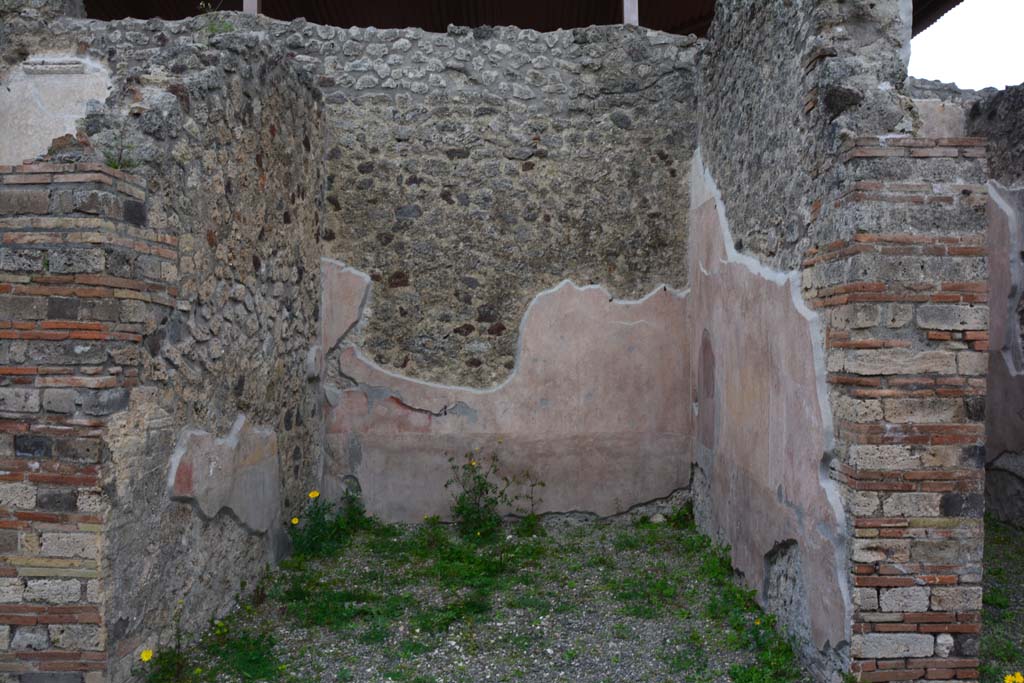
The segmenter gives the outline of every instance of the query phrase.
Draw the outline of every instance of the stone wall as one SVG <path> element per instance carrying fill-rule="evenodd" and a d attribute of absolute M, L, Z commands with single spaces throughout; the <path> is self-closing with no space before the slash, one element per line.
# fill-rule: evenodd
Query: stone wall
<path fill-rule="evenodd" d="M 546 481 L 539 510 L 614 514 L 693 484 L 699 522 L 723 543 L 759 598 L 799 640 L 802 655 L 823 680 L 850 670 L 873 680 L 976 679 L 980 600 L 981 477 L 988 315 L 984 243 L 985 155 L 981 139 L 936 132 L 945 96 L 912 100 L 901 92 L 909 46 L 911 2 L 720 0 L 708 44 L 624 26 L 561 31 L 341 29 L 218 12 L 181 22 L 49 20 L 55 2 L 0 5 L 15 21 L 3 54 L 6 65 L 41 53 L 96 61 L 110 70 L 111 96 L 49 150 L 49 161 L 132 166 L 139 180 L 97 165 L 7 169 L 0 200 L 19 245 L 49 220 L 76 235 L 39 243 L 53 256 L 6 250 L 0 294 L 16 314 L 1 340 L 0 418 L 10 467 L 18 562 L 1 568 L 21 604 L 4 617 L 15 653 L 0 664 L 17 673 L 61 665 L 125 679 L 139 649 L 168 641 L 179 608 L 187 631 L 230 605 L 235 592 L 281 551 L 281 522 L 316 481 L 330 497 L 358 480 L 370 511 L 392 520 L 444 512 L 448 456 L 496 450 L 511 469 Z M 92 622 L 72 631 L 39 628 L 58 595 Z M 80 464 L 60 440 L 70 434 L 97 461 Z M 27 464 L 51 458 L 59 479 L 42 480 Z M 33 584 L 38 571 L 57 572 L 64 583 Z M 62 652 L 49 659 L 27 654 L 33 643 Z M 68 343 L 82 333 L 106 335 L 90 346 Z M 126 300 L 106 309 L 90 299 Z"/>
<path fill-rule="evenodd" d="M 32 509 L 42 500 L 68 514 L 32 512 L 56 534 L 35 534 L 35 554 L 60 570 L 34 569 L 34 576 L 82 577 L 81 601 L 90 605 L 79 625 L 57 632 L 41 627 L 10 638 L 14 650 L 89 649 L 76 660 L 60 653 L 36 662 L 26 652 L 12 653 L 11 671 L 52 670 L 87 671 L 108 668 L 110 680 L 126 680 L 141 648 L 169 642 L 178 613 L 187 632 L 234 605 L 235 596 L 283 551 L 284 522 L 319 478 L 322 423 L 318 379 L 319 237 L 323 200 L 321 99 L 306 72 L 295 70 L 257 35 L 237 33 L 143 57 L 129 47 L 107 53 L 114 89 L 104 109 L 92 111 L 75 138 L 52 147 L 53 159 L 106 158 L 106 164 L 87 165 L 100 180 L 123 177 L 109 165 L 130 166 L 148 189 L 127 201 L 110 192 L 68 192 L 62 183 L 79 182 L 76 166 L 56 166 L 72 176 L 52 179 L 39 169 L 31 177 L 44 188 L 38 193 L 5 194 L 3 208 L 17 216 L 15 227 L 58 224 L 84 243 L 102 245 L 37 255 L 4 250 L 5 282 L 47 282 L 61 291 L 11 292 L 36 297 L 12 300 L 27 327 L 5 338 L 3 351 L 14 367 L 4 381 L 49 389 L 11 390 L 5 401 L 20 419 L 4 429 L 13 460 L 54 457 L 51 489 L 36 493 L 27 485 L 15 505 Z M 47 578 L 35 588 L 32 579 L 18 579 L 21 590 L 10 603 L 73 602 L 67 582 Z M 47 367 L 71 366 L 73 384 L 34 375 L 45 359 Z M 144 254 L 127 258 L 108 246 L 120 240 Z M 132 238 L 161 243 L 153 248 L 117 236 L 122 221 Z M 77 337 L 104 340 L 113 334 L 117 344 L 70 342 Z M 32 245 L 50 243 L 37 232 L 21 237 Z M 94 442 L 62 444 L 83 430 Z M 73 426 L 34 429 L 29 419 Z M 159 301 L 152 281 L 172 283 Z M 50 444 L 47 429 L 61 432 L 62 442 Z M 70 531 L 90 531 L 88 543 Z M 3 187 L 24 182 L 15 174 Z M 67 387 L 93 388 L 96 396 Z M 61 247 L 71 238 L 55 236 Z"/>
<path fill-rule="evenodd" d="M 1024 185 L 1024 132 L 1021 125 L 1024 113 L 1024 84 L 997 91 L 985 91 L 985 96 L 975 101 L 967 116 L 967 127 L 970 135 L 987 138 L 989 142 L 988 151 L 990 177 L 1008 187 Z"/>
<path fill-rule="evenodd" d="M 445 36 L 417 31 L 336 31 L 322 41 L 329 129 L 326 254 L 368 273 L 374 281 L 372 315 L 356 333 L 366 354 L 382 366 L 421 379 L 479 387 L 492 386 L 511 375 L 522 317 L 533 296 L 567 278 L 581 285 L 602 284 L 616 297 L 637 298 L 663 283 L 680 288 L 686 281 L 687 166 L 696 136 L 694 40 L 630 27 L 596 27 L 542 34 L 511 28 L 453 29 Z"/>
<path fill-rule="evenodd" d="M 910 2 L 830 2 L 756 3 L 719 1 L 707 51 L 700 58 L 701 149 L 711 176 L 718 183 L 736 246 L 769 263 L 801 269 L 803 299 L 818 313 L 827 359 L 828 400 L 833 420 L 833 440 L 818 457 L 824 475 L 836 481 L 846 514 L 843 561 L 850 600 L 841 639 L 805 641 L 804 656 L 821 672 L 850 669 L 872 680 L 977 677 L 977 634 L 980 628 L 981 452 L 988 319 L 985 254 L 982 233 L 985 186 L 984 148 L 977 138 L 927 136 L 927 117 L 901 92 L 910 37 Z M 732 543 L 753 555 L 754 517 L 720 530 Z M 773 469 L 758 462 L 769 454 L 757 449 L 744 455 L 752 486 L 763 485 Z M 782 537 L 774 555 L 786 580 L 807 566 L 789 559 L 793 546 Z"/>
<path fill-rule="evenodd" d="M 0 312 L 0 457 L 4 473 L 0 502 L 3 518 L 2 607 L 0 611 L 0 670 L 32 677 L 32 672 L 68 672 L 69 680 L 96 679 L 105 666 L 108 631 L 104 627 L 104 601 L 110 587 L 105 540 L 109 538 L 108 515 L 111 498 L 104 486 L 109 462 L 103 437 L 114 414 L 124 409 L 144 376 L 143 339 L 175 305 L 177 242 L 174 233 L 146 226 L 144 181 L 99 164 L 42 164 L 16 168 L 0 167 Z"/>
<path fill-rule="evenodd" d="M 989 94 L 974 103 L 967 116 L 967 125 L 972 134 L 987 138 L 990 179 L 989 228 L 988 238 L 992 311 L 986 424 L 987 428 L 986 461 L 986 508 L 1000 519 L 1024 526 L 1024 417 L 1018 408 L 1024 401 L 1024 248 L 1024 102 L 1024 85 Z"/>
<path fill-rule="evenodd" d="M 129 147 L 150 181 L 149 221 L 173 230 L 180 242 L 177 307 L 145 341 L 147 371 L 143 384 L 107 435 L 112 464 L 105 477 L 115 492 L 108 531 L 109 573 L 106 611 L 112 643 L 112 677 L 120 681 L 139 647 L 168 639 L 176 610 L 183 614 L 182 627 L 194 631 L 211 615 L 230 608 L 236 594 L 282 551 L 283 521 L 299 506 L 318 477 L 321 424 L 317 365 L 319 226 L 321 217 L 323 177 L 319 161 L 323 147 L 320 100 L 304 73 L 297 72 L 254 35 L 227 35 L 210 46 L 183 47 L 152 59 L 145 70 L 114 73 L 131 107 L 125 120 L 118 111 L 88 119 L 85 127 L 95 145 Z"/>

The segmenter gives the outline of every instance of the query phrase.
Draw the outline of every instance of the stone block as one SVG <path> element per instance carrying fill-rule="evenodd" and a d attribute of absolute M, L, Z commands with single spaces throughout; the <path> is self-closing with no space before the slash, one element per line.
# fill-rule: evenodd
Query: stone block
<path fill-rule="evenodd" d="M 96 559 L 98 555 L 98 535 L 88 533 L 44 532 L 41 537 L 42 554 L 48 557 L 75 557 L 89 559 Z"/>
<path fill-rule="evenodd" d="M 13 321 L 27 321 L 45 319 L 47 310 L 47 302 L 45 297 L 29 296 L 18 296 L 0 295 L 0 320 Z"/>
<path fill-rule="evenodd" d="M 935 540 L 915 539 L 911 548 L 910 559 L 914 561 L 932 564 L 962 564 L 968 562 L 981 562 L 981 541 L 980 536 L 977 540 L 965 539 L 949 539 Z"/>
<path fill-rule="evenodd" d="M 39 602 L 55 604 L 64 604 L 80 602 L 81 596 L 81 582 L 76 579 L 29 579 L 26 584 L 24 595 L 24 600 L 28 602 Z"/>
<path fill-rule="evenodd" d="M 885 612 L 923 612 L 928 610 L 929 602 L 929 589 L 925 587 L 903 587 L 880 590 L 879 603 L 881 610 Z"/>
<path fill-rule="evenodd" d="M 39 391 L 35 389 L 15 387 L 0 387 L 0 412 L 37 413 L 41 407 Z"/>
<path fill-rule="evenodd" d="M 43 391 L 42 404 L 46 411 L 65 414 L 75 413 L 76 405 L 78 397 L 78 392 L 73 389 L 46 389 Z"/>
<path fill-rule="evenodd" d="M 0 189 L 0 214 L 9 216 L 27 214 L 45 214 L 49 212 L 49 189 L 20 189 Z"/>
<path fill-rule="evenodd" d="M 49 297 L 47 304 L 47 318 L 54 320 L 77 320 L 81 309 L 81 300 L 76 298 L 68 297 Z"/>
<path fill-rule="evenodd" d="M 0 507 L 10 507 L 24 509 L 34 509 L 36 502 L 36 488 L 30 485 L 21 483 L 0 483 Z"/>
<path fill-rule="evenodd" d="M 976 611 L 982 609 L 982 588 L 978 586 L 936 587 L 932 589 L 931 600 L 931 609 L 936 611 L 959 612 Z"/>
<path fill-rule="evenodd" d="M 885 314 L 883 319 L 886 326 L 894 329 L 904 327 L 913 319 L 914 309 L 911 304 L 899 303 L 892 303 L 885 306 Z"/>
<path fill-rule="evenodd" d="M 82 402 L 82 409 L 86 414 L 98 416 L 106 416 L 124 409 L 128 406 L 129 390 L 119 388 L 106 390 L 90 391 L 85 393 Z"/>
<path fill-rule="evenodd" d="M 883 419 L 882 401 L 873 399 L 863 400 L 841 395 L 835 398 L 833 402 L 834 415 L 839 419 L 854 422 L 875 422 Z"/>
<path fill-rule="evenodd" d="M 962 421 L 967 417 L 963 401 L 957 398 L 898 398 L 882 400 L 886 421 L 894 423 L 916 423 L 920 424 L 937 423 L 950 423 Z"/>
<path fill-rule="evenodd" d="M 921 458 L 911 447 L 898 445 L 852 445 L 849 450 L 849 459 L 852 466 L 870 470 L 897 470 L 914 469 L 921 466 Z"/>
<path fill-rule="evenodd" d="M 77 502 L 76 506 L 78 511 L 86 513 L 102 513 L 106 508 L 103 495 L 100 491 L 80 490 L 77 493 Z"/>
<path fill-rule="evenodd" d="M 862 329 L 874 327 L 880 323 L 881 318 L 879 305 L 873 304 L 851 304 L 851 305 L 835 307 L 831 315 L 831 327 L 839 329 Z"/>
<path fill-rule="evenodd" d="M 876 516 L 880 508 L 880 497 L 878 493 L 867 491 L 854 491 L 848 496 L 850 513 L 856 516 Z"/>
<path fill-rule="evenodd" d="M 36 502 L 36 507 L 40 510 L 56 512 L 71 512 L 76 511 L 78 495 L 76 490 L 59 490 L 41 489 L 37 491 Z"/>
<path fill-rule="evenodd" d="M 905 633 L 871 633 L 854 635 L 852 639 L 851 653 L 854 657 L 864 659 L 893 659 L 909 657 L 931 657 L 934 653 L 934 637 L 930 635 Z"/>
<path fill-rule="evenodd" d="M 105 265 L 105 252 L 101 249 L 84 248 L 86 249 L 54 249 L 49 252 L 49 273 L 94 273 L 103 272 Z"/>
<path fill-rule="evenodd" d="M 918 326 L 923 329 L 946 330 L 988 330 L 989 310 L 987 305 L 951 304 L 925 304 L 918 307 L 916 319 Z"/>
<path fill-rule="evenodd" d="M 879 610 L 879 605 L 878 590 L 874 588 L 853 588 L 853 601 L 854 605 L 858 610 L 867 611 Z"/>
<path fill-rule="evenodd" d="M 942 495 L 938 493 L 911 493 L 894 493 L 888 496 L 883 502 L 883 515 L 890 517 L 935 517 L 940 516 Z"/>
<path fill-rule="evenodd" d="M 987 374 L 988 362 L 988 353 L 965 351 L 957 354 L 957 365 L 959 374 L 967 376 L 983 376 Z"/>
<path fill-rule="evenodd" d="M 845 354 L 842 363 L 842 370 L 853 374 L 870 375 L 928 374 L 952 375 L 957 373 L 957 360 L 955 352 L 939 351 L 916 351 L 908 349 L 880 349 L 878 350 L 857 350 Z"/>
<path fill-rule="evenodd" d="M 83 674 L 79 673 L 29 673 L 22 675 L 20 683 L 83 683 Z M 85 674 L 86 677 L 91 674 Z"/>
<path fill-rule="evenodd" d="M 22 579 L 18 578 L 0 578 L 0 603 L 7 604 L 19 603 L 23 600 L 24 590 L 24 584 Z"/>
<path fill-rule="evenodd" d="M 852 561 L 860 563 L 887 562 L 907 562 L 910 558 L 910 541 L 901 539 L 854 539 L 852 546 Z"/>
<path fill-rule="evenodd" d="M 2 248 L 0 251 L 0 271 L 11 272 L 38 272 L 43 269 L 45 252 L 42 250 L 23 250 Z"/>
<path fill-rule="evenodd" d="M 46 626 L 17 626 L 11 639 L 10 646 L 10 650 L 33 650 L 37 651 L 48 650 L 50 646 L 48 631 Z"/>
<path fill-rule="evenodd" d="M 72 624 L 49 625 L 49 638 L 54 646 L 61 649 L 74 650 L 101 651 L 104 646 L 103 630 L 100 626 Z"/>
<path fill-rule="evenodd" d="M 51 457 L 53 453 L 53 441 L 50 437 L 46 436 L 31 434 L 19 434 L 14 437 L 15 457 L 38 459 Z"/>

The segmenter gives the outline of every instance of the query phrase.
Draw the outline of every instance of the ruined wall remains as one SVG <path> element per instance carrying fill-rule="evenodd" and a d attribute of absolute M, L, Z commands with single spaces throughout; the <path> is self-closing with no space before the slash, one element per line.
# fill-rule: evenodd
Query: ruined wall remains
<path fill-rule="evenodd" d="M 538 32 L 486 28 L 433 35 L 417 30 L 340 29 L 219 12 L 181 22 L 56 20 L 64 1 L 0 3 L 0 77 L 12 79 L 25 59 L 80 60 L 109 73 L 110 97 L 49 148 L 48 164 L 1 168 L 0 302 L 12 321 L 0 331 L 0 446 L 11 552 L 0 566 L 13 609 L 0 611 L 0 669 L 27 676 L 60 668 L 73 678 L 125 680 L 140 648 L 168 642 L 178 608 L 187 631 L 229 606 L 236 591 L 281 551 L 281 522 L 316 481 L 330 498 L 358 480 L 369 510 L 392 521 L 446 512 L 447 457 L 496 450 L 509 469 L 546 482 L 537 510 L 616 514 L 692 485 L 700 524 L 723 543 L 760 599 L 798 637 L 803 657 L 823 679 L 851 670 L 874 680 L 977 679 L 980 602 L 983 422 L 989 320 L 983 228 L 986 199 L 984 141 L 958 130 L 965 109 L 934 88 L 912 100 L 902 91 L 909 45 L 911 2 L 720 0 L 709 43 L 629 27 Z M 1017 183 L 1018 142 L 1000 104 L 993 104 L 994 167 Z M 1015 254 L 1013 196 L 993 193 L 1006 229 L 992 233 Z M 1014 275 L 992 280 L 992 293 L 1013 304 Z"/>
<path fill-rule="evenodd" d="M 850 597 L 841 640 L 813 639 L 803 655 L 822 672 L 835 665 L 875 679 L 976 678 L 981 596 L 981 448 L 988 317 L 983 237 L 985 174 L 983 141 L 964 137 L 927 137 L 924 117 L 901 92 L 910 37 L 910 2 L 718 2 L 708 50 L 700 58 L 701 148 L 709 173 L 718 185 L 737 247 L 767 262 L 801 270 L 803 297 L 819 315 L 827 358 L 829 402 L 833 419 L 834 446 L 818 455 L 825 475 L 837 482 L 846 512 L 846 578 Z M 767 574 L 788 581 L 802 569 L 787 538 L 778 538 L 780 549 L 762 560 L 783 567 Z M 753 518 L 721 531 L 736 548 L 752 545 Z M 767 476 L 753 467 L 765 452 L 744 453 L 746 475 L 762 486 Z"/>
<path fill-rule="evenodd" d="M 296 73 L 254 35 L 225 36 L 215 45 L 171 50 L 120 84 L 131 107 L 127 125 L 119 116 L 90 118 L 85 127 L 96 144 L 129 148 L 150 178 L 149 221 L 175 230 L 181 248 L 177 307 L 146 340 L 148 375 L 107 436 L 112 462 L 105 479 L 116 487 L 108 533 L 109 571 L 106 618 L 118 650 L 112 651 L 112 677 L 120 679 L 136 648 L 168 636 L 174 610 L 181 610 L 186 628 L 195 629 L 211 614 L 228 609 L 244 581 L 255 579 L 280 548 L 283 523 L 318 477 L 321 418 L 316 368 L 308 368 L 309 357 L 316 357 L 318 302 L 318 229 L 322 199 L 320 103 L 304 74 Z M 142 555 L 136 548 L 144 538 L 153 550 Z"/>
<path fill-rule="evenodd" d="M 139 649 L 171 639 L 177 611 L 184 629 L 195 631 L 211 616 L 232 607 L 237 592 L 283 550 L 283 523 L 318 478 L 321 419 L 318 384 L 319 248 L 323 177 L 322 103 L 307 74 L 293 69 L 255 34 L 233 34 L 203 45 L 182 45 L 157 55 L 101 48 L 112 73 L 113 97 L 82 124 L 79 138 L 53 148 L 54 158 L 105 156 L 108 165 L 89 166 L 121 181 L 108 164 L 130 166 L 149 190 L 124 201 L 113 192 L 68 192 L 38 169 L 33 182 L 43 184 L 41 194 L 4 195 L 17 230 L 56 223 L 76 238 L 19 233 L 35 248 L 43 244 L 51 253 L 4 252 L 4 268 L 11 282 L 45 283 L 62 291 L 13 291 L 33 298 L 11 300 L 27 326 L 3 341 L 15 381 L 35 388 L 7 395 L 20 418 L 48 423 L 39 430 L 20 420 L 4 432 L 39 431 L 39 435 L 14 436 L 12 458 L 56 458 L 48 485 L 69 487 L 35 493 L 29 488 L 12 505 L 33 509 L 43 499 L 62 513 L 34 513 L 54 531 L 90 531 L 88 541 L 72 533 L 35 535 L 35 548 L 19 540 L 24 554 L 71 559 L 43 559 L 65 576 L 82 577 L 81 599 L 61 580 L 18 579 L 22 592 L 10 591 L 11 603 L 89 603 L 83 626 L 36 628 L 11 636 L 13 671 L 53 670 L 55 658 L 63 671 L 107 670 L 111 680 L 127 680 Z M 74 436 L 87 430 L 91 445 L 48 444 L 48 435 Z M 27 650 L 89 650 L 77 660 L 63 654 L 34 660 Z M 75 375 L 67 380 L 34 376 L 44 363 Z M 128 258 L 111 249 L 120 239 L 144 255 Z M 78 334 L 118 344 L 71 342 Z M 97 396 L 66 386 L 96 389 Z"/>
<path fill-rule="evenodd" d="M 991 306 L 992 310 L 986 422 L 987 431 L 986 454 L 986 508 L 1000 519 L 1024 526 L 1024 417 L 1018 407 L 1024 403 L 1024 85 L 993 93 L 975 102 L 967 117 L 967 125 L 972 134 L 987 138 L 990 180 L 988 244 Z"/>

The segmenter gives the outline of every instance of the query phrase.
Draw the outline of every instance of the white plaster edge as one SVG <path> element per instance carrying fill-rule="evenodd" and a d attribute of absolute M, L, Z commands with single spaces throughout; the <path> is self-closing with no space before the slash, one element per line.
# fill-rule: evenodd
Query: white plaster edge
<path fill-rule="evenodd" d="M 340 345 L 342 341 L 361 321 L 369 301 L 372 284 L 372 279 L 368 274 L 347 264 L 342 261 L 321 256 L 320 260 L 321 278 L 321 288 L 320 299 L 321 313 L 319 323 L 319 334 L 324 357 Z M 324 312 L 327 308 L 326 293 L 322 286 L 322 281 L 325 263 L 334 267 L 339 268 L 341 273 L 351 273 L 364 282 L 364 290 L 353 323 L 329 346 L 327 345 L 323 328 L 325 317 Z"/>
<path fill-rule="evenodd" d="M 513 380 L 520 371 L 523 348 L 524 332 L 534 306 L 543 298 L 569 286 L 581 292 L 589 290 L 598 290 L 608 299 L 608 303 L 625 306 L 642 305 L 657 294 L 665 292 L 678 299 L 685 299 L 689 294 L 690 288 L 679 289 L 671 287 L 665 283 L 659 284 L 640 299 L 621 299 L 613 297 L 605 286 L 596 284 L 581 286 L 576 284 L 570 279 L 564 279 L 555 285 L 536 294 L 529 303 L 519 323 L 514 367 L 506 378 L 498 384 L 483 388 L 444 384 L 420 379 L 392 371 L 381 366 L 365 356 L 358 345 L 350 345 L 357 359 L 374 370 L 388 377 L 423 387 L 453 392 L 465 392 L 475 396 L 483 396 L 500 391 Z M 357 273 L 364 274 L 357 270 L 351 269 Z"/>
<path fill-rule="evenodd" d="M 802 297 L 799 271 L 784 272 L 773 269 L 748 255 L 736 252 L 721 192 L 710 171 L 703 162 L 700 144 L 694 152 L 691 173 L 691 211 L 708 199 L 714 199 L 726 251 L 725 263 L 736 263 L 746 268 L 753 274 L 778 285 L 788 284 L 793 305 L 796 311 L 808 321 L 812 339 L 812 349 L 819 411 L 822 422 L 823 444 L 826 454 L 835 448 L 834 421 L 829 401 L 823 325 L 820 315 L 808 306 Z M 845 540 L 846 516 L 838 484 L 829 477 L 823 465 L 818 464 L 819 483 L 834 514 L 837 528 L 833 530 L 822 527 L 821 533 L 835 542 L 836 581 L 847 610 L 844 625 L 847 643 L 852 640 L 852 599 L 847 573 L 849 559 Z M 700 180 L 706 197 L 698 193 L 696 179 Z M 832 648 L 838 648 L 842 643 L 831 643 Z M 703 264 L 699 264 L 701 271 L 706 274 Z"/>
<path fill-rule="evenodd" d="M 800 273 L 796 271 L 779 271 L 763 264 L 753 257 L 736 251 L 720 190 L 710 172 L 704 165 L 700 146 L 697 146 L 693 158 L 692 177 L 700 178 L 709 198 L 714 200 L 726 252 L 725 263 L 735 263 L 743 266 L 753 274 L 777 285 L 788 285 L 792 303 L 796 311 L 809 322 L 814 339 L 813 349 L 819 411 L 821 415 L 825 449 L 830 451 L 835 445 L 833 418 L 828 398 L 826 360 L 824 346 L 824 331 L 820 315 L 808 306 L 801 293 Z M 699 206 L 703 201 L 691 180 L 691 207 Z M 707 274 L 703 264 L 698 264 L 703 274 Z"/>
<path fill-rule="evenodd" d="M 999 341 L 1005 348 L 999 352 L 1006 369 L 1011 376 L 1018 377 L 1024 375 L 1024 359 L 1013 352 L 1019 348 L 1022 330 L 1014 308 L 1017 302 L 1024 293 L 1024 263 L 1021 263 L 1022 241 L 1021 215 L 1004 195 L 1012 190 L 991 179 L 987 184 L 988 194 L 990 198 L 1007 219 L 1008 243 L 1008 265 L 1010 280 L 1009 304 L 1010 308 L 1006 317 L 1008 321 L 1005 339 Z M 1015 261 L 1018 268 L 1014 269 Z"/>

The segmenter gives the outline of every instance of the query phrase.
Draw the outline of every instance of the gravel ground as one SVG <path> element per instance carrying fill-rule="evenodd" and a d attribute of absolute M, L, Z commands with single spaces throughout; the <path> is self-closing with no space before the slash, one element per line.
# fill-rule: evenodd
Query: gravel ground
<path fill-rule="evenodd" d="M 448 527 L 378 527 L 358 534 L 336 559 L 287 562 L 268 576 L 249 604 L 217 626 L 187 656 L 187 665 L 197 674 L 188 680 L 242 681 L 263 678 L 250 658 L 263 656 L 276 669 L 275 681 L 344 681 L 433 683 L 499 681 L 649 682 L 676 681 L 730 681 L 729 667 L 756 665 L 757 644 L 774 637 L 770 619 L 752 609 L 726 619 L 705 617 L 708 600 L 724 591 L 707 576 L 713 552 L 692 528 L 677 528 L 670 524 L 547 521 L 545 534 L 522 538 L 506 528 L 504 540 L 484 547 L 477 554 L 506 568 L 488 574 L 470 556 L 441 565 L 429 548 L 434 541 L 462 548 Z M 258 634 L 263 652 L 238 653 L 237 638 Z M 810 680 L 792 665 L 786 678 L 743 678 L 747 681 Z M 177 680 L 150 676 L 149 681 Z"/>
<path fill-rule="evenodd" d="M 981 652 L 982 670 L 982 683 L 1003 683 L 1005 675 L 1024 670 L 1024 529 L 1000 523 L 990 518 L 986 520 L 984 594 L 984 608 Z"/>

